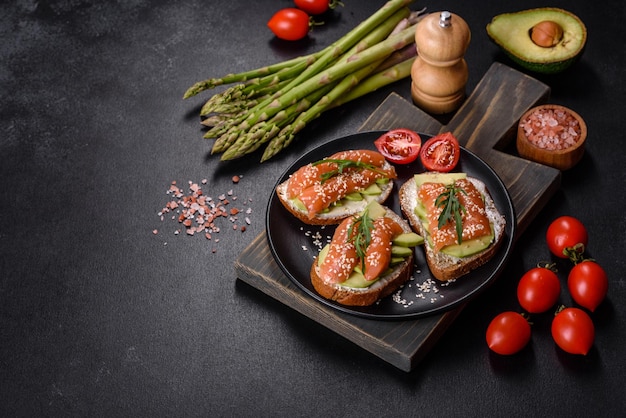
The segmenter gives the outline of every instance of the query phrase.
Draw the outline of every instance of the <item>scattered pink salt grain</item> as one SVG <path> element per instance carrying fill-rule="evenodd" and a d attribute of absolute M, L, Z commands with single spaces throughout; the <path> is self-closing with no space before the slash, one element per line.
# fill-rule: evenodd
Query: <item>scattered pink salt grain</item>
<path fill-rule="evenodd" d="M 529 142 L 542 149 L 555 150 L 559 150 L 566 149 L 576 144 L 580 138 L 581 129 L 577 119 L 568 112 L 557 109 L 538 109 L 530 114 L 522 121 L 521 125 Z"/>
<path fill-rule="evenodd" d="M 206 185 L 208 181 L 204 179 L 199 183 L 189 181 L 187 190 L 177 186 L 176 180 L 171 182 L 166 193 L 171 198 L 157 214 L 162 222 L 167 218 L 177 221 L 177 226 L 174 231 L 174 235 L 181 235 L 181 224 L 187 236 L 201 235 L 215 244 L 219 243 L 219 239 L 212 236 L 220 232 L 220 222 L 229 222 L 233 225 L 228 230 L 245 232 L 247 228 L 251 223 L 250 218 L 246 216 L 242 221 L 237 215 L 243 212 L 249 215 L 252 211 L 252 207 L 233 207 L 237 198 L 235 191 L 231 189 L 227 192 L 219 194 L 216 199 L 203 193 L 202 185 Z M 233 183 L 238 184 L 241 176 L 233 176 Z M 156 235 L 159 230 L 153 229 L 152 233 Z M 218 250 L 214 247 L 211 252 L 215 253 Z M 226 205 L 231 205 L 227 211 Z M 227 196 L 233 201 L 232 205 Z M 171 213 L 171 216 L 164 216 Z"/>

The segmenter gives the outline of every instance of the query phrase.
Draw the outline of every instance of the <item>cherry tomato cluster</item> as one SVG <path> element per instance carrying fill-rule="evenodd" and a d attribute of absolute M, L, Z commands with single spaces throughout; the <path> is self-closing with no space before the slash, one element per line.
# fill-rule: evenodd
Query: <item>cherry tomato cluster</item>
<path fill-rule="evenodd" d="M 275 13 L 270 19 L 267 24 L 276 37 L 284 40 L 293 41 L 299 40 L 305 37 L 309 32 L 312 26 L 317 24 L 312 17 L 320 15 L 342 3 L 336 0 L 294 0 L 295 7 L 284 8 Z"/>
<path fill-rule="evenodd" d="M 567 277 L 567 287 L 574 302 L 583 308 L 558 306 L 551 324 L 551 334 L 554 341 L 562 350 L 571 354 L 587 355 L 594 342 L 595 336 L 595 327 L 588 312 L 593 312 L 605 298 L 608 290 L 608 278 L 603 268 L 596 262 L 583 256 L 588 240 L 586 227 L 577 219 L 570 216 L 563 216 L 554 220 L 547 229 L 546 242 L 551 253 L 557 257 L 569 259 L 574 264 Z M 525 347 L 531 338 L 531 328 L 527 315 L 547 312 L 556 306 L 561 292 L 561 283 L 552 265 L 541 265 L 527 271 L 518 282 L 517 299 L 524 313 L 509 311 L 497 315 L 488 326 L 486 333 L 487 344 L 491 350 L 499 354 L 506 355 L 517 353 Z"/>
<path fill-rule="evenodd" d="M 398 164 L 407 164 L 413 162 L 419 157 L 424 167 L 429 171 L 448 172 L 455 168 L 460 158 L 460 146 L 455 136 L 450 132 L 443 133 L 435 136 L 429 139 L 422 145 L 422 140 L 419 134 L 409 129 L 399 128 L 386 132 L 373 142 L 379 152 L 389 161 Z"/>

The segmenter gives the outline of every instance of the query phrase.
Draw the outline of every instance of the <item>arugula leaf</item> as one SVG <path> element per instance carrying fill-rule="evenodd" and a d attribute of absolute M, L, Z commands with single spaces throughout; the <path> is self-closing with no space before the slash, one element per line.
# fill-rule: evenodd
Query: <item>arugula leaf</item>
<path fill-rule="evenodd" d="M 352 242 L 355 246 L 357 254 L 361 261 L 361 268 L 362 272 L 365 272 L 365 259 L 366 251 L 371 241 L 371 233 L 374 227 L 373 219 L 369 215 L 369 210 L 365 210 L 361 216 L 355 217 L 347 232 L 347 242 Z"/>
<path fill-rule="evenodd" d="M 350 160 L 342 159 L 324 159 L 312 163 L 313 166 L 318 165 L 324 163 L 333 163 L 337 164 L 337 168 L 329 172 L 323 173 L 321 177 L 322 181 L 322 185 L 326 181 L 333 177 L 337 176 L 341 174 L 346 170 L 350 168 L 356 168 L 367 169 L 382 174 L 386 173 L 378 167 L 372 164 L 359 161 Z"/>
<path fill-rule="evenodd" d="M 457 196 L 458 193 L 468 194 L 463 189 L 458 187 L 454 184 L 450 184 L 446 186 L 446 191 L 442 192 L 435 200 L 435 207 L 444 207 L 438 219 L 438 228 L 441 229 L 450 221 L 454 221 L 458 244 L 462 243 L 462 233 L 463 229 L 462 224 L 462 216 L 466 211 L 465 207 L 460 202 Z"/>

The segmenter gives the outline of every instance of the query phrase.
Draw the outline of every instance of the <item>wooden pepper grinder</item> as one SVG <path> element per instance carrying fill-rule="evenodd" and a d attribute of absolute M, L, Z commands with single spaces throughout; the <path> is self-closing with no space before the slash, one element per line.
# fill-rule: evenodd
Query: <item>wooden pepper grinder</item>
<path fill-rule="evenodd" d="M 467 23 L 457 15 L 443 10 L 440 14 L 434 13 L 427 16 L 416 26 L 415 41 L 418 54 L 411 68 L 411 75 L 412 79 L 411 92 L 414 103 L 428 113 L 437 114 L 444 114 L 456 110 L 461 104 L 465 97 L 465 87 L 468 77 L 467 63 L 463 57 L 469 44 L 471 35 Z"/>

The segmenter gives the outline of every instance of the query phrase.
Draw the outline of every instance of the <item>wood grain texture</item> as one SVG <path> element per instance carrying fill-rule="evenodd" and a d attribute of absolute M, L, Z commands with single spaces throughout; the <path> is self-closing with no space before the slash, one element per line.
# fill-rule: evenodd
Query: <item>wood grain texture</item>
<path fill-rule="evenodd" d="M 400 369 L 406 371 L 412 370 L 422 357 L 459 313 L 460 309 L 453 310 L 440 315 L 434 315 L 419 320 L 403 321 L 377 321 L 345 314 L 320 303 L 303 292 L 284 275 L 272 257 L 267 241 L 267 234 L 263 232 L 244 250 L 235 263 L 238 278 L 342 336 Z"/>
<path fill-rule="evenodd" d="M 446 126 L 395 93 L 388 96 L 366 121 L 359 131 L 384 130 L 403 127 L 430 134 L 452 130 L 463 145 L 485 160 L 499 175 L 510 193 L 517 215 L 517 232 L 522 232 L 560 186 L 560 171 L 525 160 L 502 151 L 515 136 L 517 121 L 527 109 L 548 100 L 550 89 L 538 81 L 504 65 L 496 63 L 490 68 L 474 91 Z M 443 313 L 408 321 L 377 321 L 342 313 L 324 305 L 309 297 L 292 283 L 282 272 L 273 258 L 267 242 L 267 235 L 263 231 L 239 256 L 234 265 L 238 278 L 351 341 L 401 370 L 411 371 L 436 342 L 462 310 L 463 306 Z"/>

